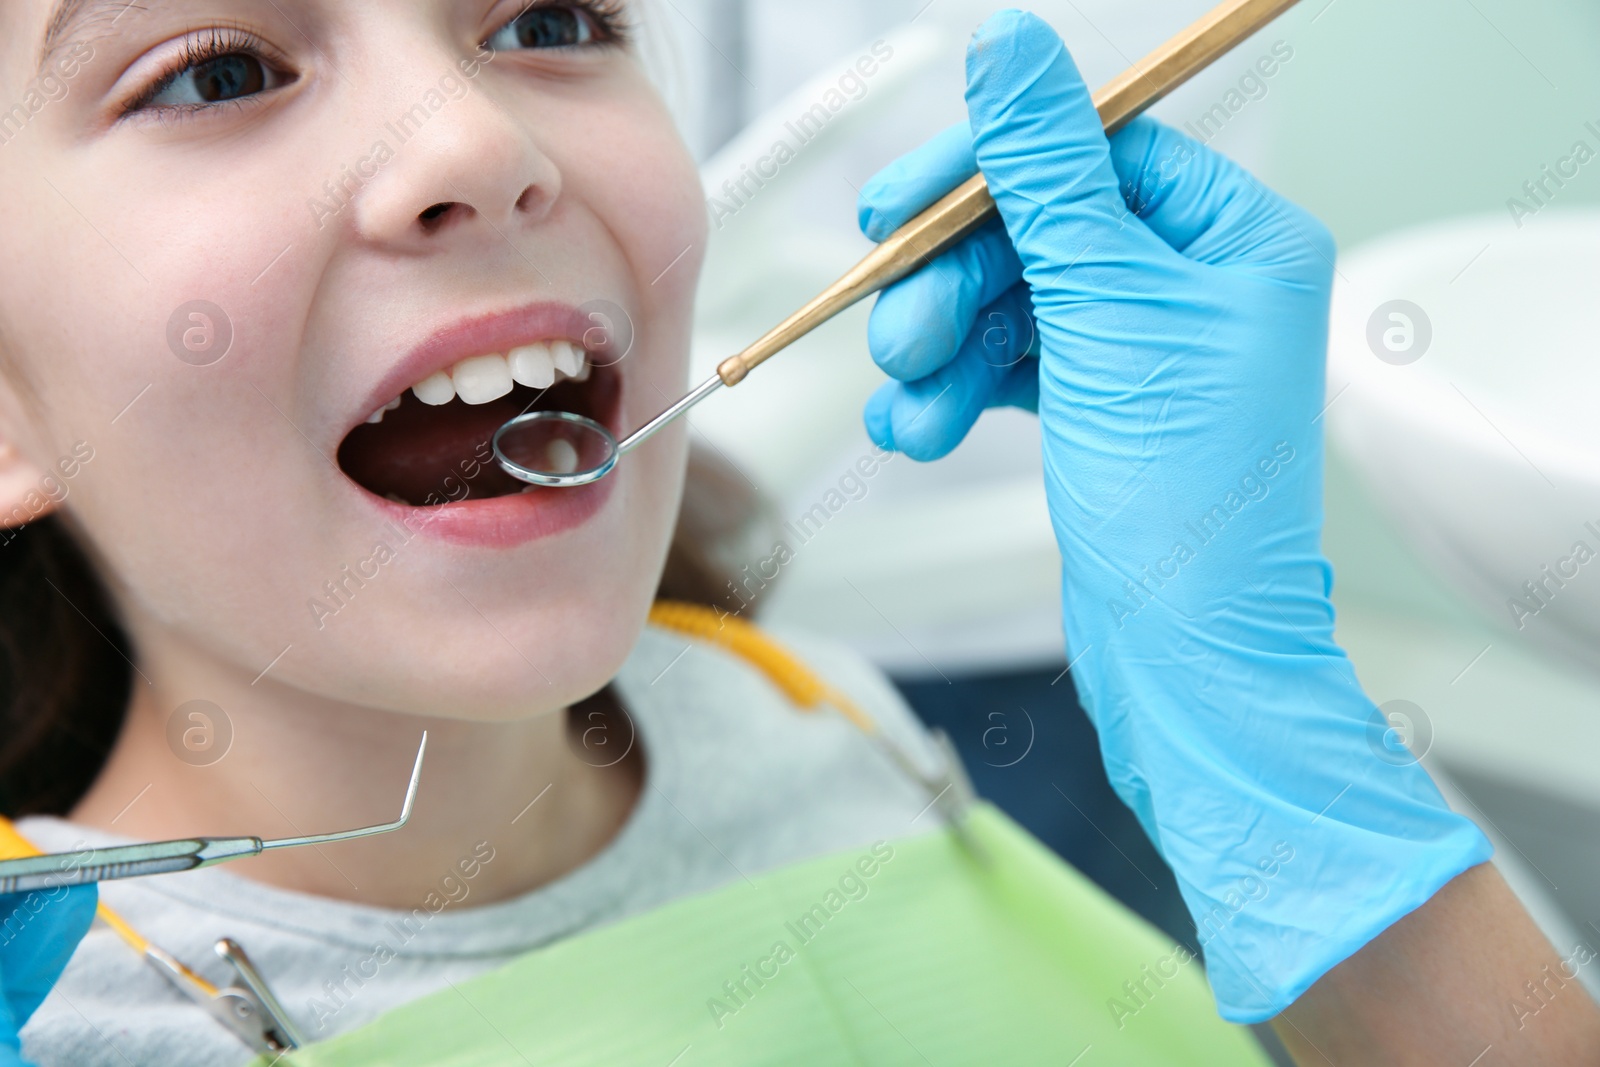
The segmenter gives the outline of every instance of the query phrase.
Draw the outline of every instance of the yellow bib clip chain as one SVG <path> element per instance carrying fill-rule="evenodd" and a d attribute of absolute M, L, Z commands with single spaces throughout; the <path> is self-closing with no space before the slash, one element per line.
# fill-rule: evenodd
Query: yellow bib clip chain
<path fill-rule="evenodd" d="M 759 671 L 800 709 L 810 712 L 824 705 L 832 706 L 861 731 L 905 773 L 923 786 L 933 797 L 929 806 L 939 808 L 956 834 L 976 853 L 976 844 L 963 830 L 962 817 L 976 795 L 951 741 L 942 730 L 931 731 L 944 763 L 938 774 L 929 774 L 905 748 L 880 729 L 874 719 L 844 694 L 827 683 L 751 622 L 706 606 L 672 601 L 657 601 L 649 615 L 649 622 L 658 627 L 723 648 Z"/>
<path fill-rule="evenodd" d="M 867 735 L 877 735 L 880 731 L 875 721 L 844 694 L 830 686 L 752 623 L 701 605 L 670 601 L 657 601 L 650 612 L 649 621 L 656 626 L 724 648 L 761 672 L 794 703 L 803 710 L 812 711 L 825 704 L 831 705 Z"/>

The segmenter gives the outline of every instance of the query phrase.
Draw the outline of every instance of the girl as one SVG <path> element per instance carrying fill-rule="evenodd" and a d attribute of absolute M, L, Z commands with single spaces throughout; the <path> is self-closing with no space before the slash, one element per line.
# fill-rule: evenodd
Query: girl
<path fill-rule="evenodd" d="M 45 851 L 197 833 L 282 836 L 387 821 L 424 728 L 431 740 L 415 815 L 402 832 L 336 847 L 278 853 L 228 869 L 104 885 L 112 915 L 93 929 L 21 1037 L 37 1064 L 246 1063 L 253 1051 L 124 943 L 127 928 L 198 971 L 224 936 L 244 946 L 315 1062 L 1037 1062 L 1105 1051 L 1109 1061 L 1252 1063 L 1259 1053 L 1197 998 L 1197 971 L 985 808 L 957 810 L 958 774 L 876 674 L 823 641 L 785 634 L 784 650 L 733 621 L 681 608 L 651 612 L 684 486 L 686 440 L 668 432 L 592 488 L 526 494 L 484 460 L 492 428 L 529 406 L 579 410 L 618 429 L 635 426 L 681 392 L 705 216 L 694 170 L 636 57 L 632 7 L 619 3 L 295 0 L 16 0 L 5 5 L 2 176 L 10 255 L 0 301 L 6 372 L 0 385 L 9 667 L 4 799 L 23 836 Z M 1280 1008 L 1366 939 L 1301 954 L 1290 970 L 1240 957 L 1231 937 L 1261 937 L 1320 864 L 1315 830 L 1284 843 L 1260 920 L 1218 938 L 1212 976 L 1259 973 Z M 1109 160 L 1069 61 L 1031 26 L 999 24 L 974 53 L 1050 74 L 1064 94 L 1030 104 Z M 1388 810 L 1425 828 L 1413 853 L 1375 853 L 1371 871 L 1433 855 L 1426 895 L 1481 856 L 1476 838 L 1416 790 Z M 873 409 L 879 439 L 917 450 L 907 392 Z M 1026 387 L 965 383 L 957 398 L 968 415 L 992 400 L 1034 403 Z M 693 560 L 680 553 L 665 587 L 695 589 Z M 689 511 L 685 546 L 715 559 Z M 958 435 L 960 418 L 939 407 L 926 424 Z M 970 144 L 928 172 L 972 167 Z M 1405 912 L 1389 909 L 1361 927 L 1369 938 Z M 1265 1016 L 1220 989 L 1231 1017 Z M 929 199 L 892 175 L 879 192 Z M 843 714 L 799 715 L 818 696 Z"/>
<path fill-rule="evenodd" d="M 643 625 L 663 570 L 685 474 L 685 437 L 667 435 L 594 488 L 528 494 L 484 460 L 491 430 L 529 405 L 584 411 L 618 428 L 637 425 L 684 387 L 692 299 L 707 226 L 696 171 L 636 56 L 632 11 L 620 3 L 295 2 L 38 3 L 6 4 L 7 94 L 27 111 L 4 149 L 8 233 L 21 251 L 5 300 L 5 436 L 13 683 L 4 783 L 22 834 L 42 849 L 196 833 L 287 833 L 389 820 L 423 729 L 431 740 L 414 818 L 401 834 L 186 876 L 106 885 L 103 899 L 142 936 L 201 972 L 223 936 L 243 946 L 306 1041 L 326 1041 L 566 937 L 813 857 L 843 856 L 783 917 L 797 922 L 842 876 L 863 858 L 892 872 L 891 843 L 940 826 L 933 795 L 838 717 L 801 717 L 788 696 L 742 658 Z M 25 1052 L 39 1064 L 244 1063 L 253 1053 L 100 923 L 25 1033 Z M 754 957 L 726 949 L 676 1025 L 688 1036 L 749 1028 L 754 982 L 776 940 L 804 952 L 774 915 Z M 846 693 L 932 777 L 938 765 L 926 739 L 883 680 L 838 650 L 798 637 L 792 645 L 808 669 Z M 694 575 L 686 559 L 667 578 L 681 589 Z M 61 487 L 42 508 L 34 489 Z"/>

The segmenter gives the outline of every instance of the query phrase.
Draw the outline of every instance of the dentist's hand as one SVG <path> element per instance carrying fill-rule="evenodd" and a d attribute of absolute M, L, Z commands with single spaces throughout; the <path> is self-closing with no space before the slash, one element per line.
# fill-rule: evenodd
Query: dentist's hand
<path fill-rule="evenodd" d="M 20 1051 L 18 1032 L 43 1001 L 93 921 L 97 902 L 97 886 L 92 885 L 23 894 L 0 894 L 0 1067 L 26 1067 Z"/>
<path fill-rule="evenodd" d="M 1276 1015 L 1320 977 L 1491 852 L 1476 826 L 1451 812 L 1363 692 L 1333 634 L 1330 569 L 1321 552 L 1325 340 L 1334 248 L 1325 228 L 1222 157 L 1147 118 L 1107 141 L 1089 96 L 1058 35 L 1035 17 L 1007 11 L 980 29 L 968 53 L 968 126 L 950 131 L 883 171 L 861 194 L 862 228 L 878 240 L 980 167 L 1003 216 L 937 262 L 882 294 L 870 323 L 872 355 L 894 379 L 868 403 L 867 426 L 874 441 L 924 460 L 949 452 L 988 405 L 1034 407 L 1041 417 L 1047 497 L 1064 565 L 1064 621 L 1078 694 L 1097 726 L 1110 779 L 1171 865 L 1196 922 L 1221 1014 L 1239 1022 Z"/>

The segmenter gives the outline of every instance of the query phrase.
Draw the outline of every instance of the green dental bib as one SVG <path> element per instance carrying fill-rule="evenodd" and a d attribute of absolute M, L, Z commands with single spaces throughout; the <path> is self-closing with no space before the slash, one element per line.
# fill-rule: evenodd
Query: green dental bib
<path fill-rule="evenodd" d="M 1269 1064 L 1247 1031 L 1221 1021 L 1215 1011 L 1199 964 L 1050 853 L 992 806 L 980 802 L 969 811 L 968 827 L 987 857 L 981 864 L 946 830 L 794 865 L 552 944 L 488 974 L 409 1004 L 365 1026 L 274 1061 L 287 1067 L 614 1067 L 715 1067 L 871 1065 L 1222 1065 L 1240 1067 Z"/>

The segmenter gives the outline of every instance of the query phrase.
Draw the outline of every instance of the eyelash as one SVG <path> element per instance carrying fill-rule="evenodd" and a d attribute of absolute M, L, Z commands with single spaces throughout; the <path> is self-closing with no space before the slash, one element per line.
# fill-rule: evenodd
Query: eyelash
<path fill-rule="evenodd" d="M 156 111 L 180 116 L 230 106 L 247 106 L 260 94 L 216 103 L 151 106 L 151 101 L 167 90 L 181 77 L 204 63 L 230 55 L 250 55 L 265 66 L 281 71 L 288 61 L 247 31 L 232 27 L 220 27 L 206 31 L 203 36 L 186 41 L 180 54 L 172 59 L 164 72 L 120 109 L 120 117 L 127 118 L 138 112 Z M 528 12 L 541 7 L 569 6 L 582 12 L 592 22 L 592 41 L 574 48 L 623 48 L 632 41 L 633 28 L 626 15 L 624 0 L 574 0 L 569 4 L 558 5 L 552 2 L 533 2 L 524 7 L 510 20 L 496 29 L 497 33 Z"/>

